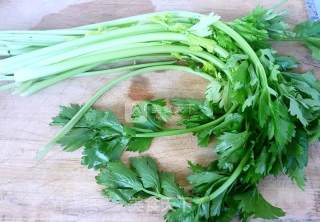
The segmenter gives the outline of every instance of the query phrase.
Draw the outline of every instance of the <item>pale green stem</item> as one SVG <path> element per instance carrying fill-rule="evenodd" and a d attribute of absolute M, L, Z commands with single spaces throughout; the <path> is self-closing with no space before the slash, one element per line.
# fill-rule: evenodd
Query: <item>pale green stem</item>
<path fill-rule="evenodd" d="M 228 189 L 235 181 L 239 176 L 243 170 L 243 169 L 249 158 L 250 154 L 250 152 L 247 152 L 237 167 L 228 179 L 216 190 L 211 194 L 209 196 L 205 196 L 200 198 L 196 198 L 192 200 L 193 202 L 197 204 L 201 204 L 215 199 L 216 198 Z"/>
<path fill-rule="evenodd" d="M 227 73 L 229 71 L 224 69 L 224 63 L 222 62 L 216 57 L 207 52 L 201 51 L 200 52 L 191 50 L 189 47 L 182 46 L 162 45 L 161 46 L 145 47 L 135 48 L 112 53 L 110 54 L 106 52 L 101 54 L 86 56 L 79 58 L 72 62 L 70 61 L 63 62 L 46 67 L 40 68 L 40 67 L 35 70 L 29 70 L 26 68 L 25 70 L 21 70 L 21 72 L 17 72 L 15 77 L 17 81 L 24 81 L 29 79 L 33 79 L 45 76 L 53 75 L 61 72 L 79 67 L 96 63 L 102 63 L 109 60 L 114 59 L 120 59 L 128 57 L 143 55 L 161 53 L 174 53 L 172 52 L 181 53 L 187 55 L 192 54 L 205 59 L 215 65 L 220 69 Z"/>
<path fill-rule="evenodd" d="M 166 65 L 174 63 L 172 62 L 158 62 L 154 63 L 150 63 L 135 65 L 124 66 L 122 67 L 109 69 L 105 70 L 86 72 L 86 71 L 91 69 L 97 65 L 95 65 L 87 67 L 82 67 L 78 69 L 67 72 L 39 82 L 40 83 L 36 83 L 30 87 L 24 92 L 21 95 L 25 96 L 33 94 L 39 91 L 56 83 L 69 78 L 72 77 L 77 74 L 78 78 L 82 73 L 82 76 L 88 76 L 113 74 L 121 72 L 125 72 L 136 69 L 141 68 L 143 68 L 156 65 Z"/>
<path fill-rule="evenodd" d="M 38 61 L 44 58 L 48 58 L 58 53 L 62 52 L 66 52 L 66 51 L 80 46 L 89 44 L 94 43 L 100 41 L 104 41 L 123 36 L 139 34 L 144 33 L 154 32 L 158 32 L 164 30 L 163 26 L 156 24 L 151 25 L 140 25 L 133 27 L 124 28 L 111 31 L 107 33 L 96 35 L 85 36 L 84 38 L 80 38 L 75 40 L 66 42 L 41 49 L 24 54 L 13 57 L 8 58 L 0 61 L 0 73 L 10 74 L 14 72 L 15 70 Z"/>
<path fill-rule="evenodd" d="M 153 44 L 157 43 L 158 45 L 161 44 L 161 41 L 184 41 L 188 38 L 182 34 L 161 32 L 159 33 L 152 33 L 137 35 L 114 39 L 114 40 L 99 42 L 94 44 L 86 45 L 71 50 L 66 52 L 61 52 L 61 53 L 46 59 L 42 60 L 37 63 L 30 66 L 30 68 L 44 66 L 65 61 L 68 59 L 77 57 L 83 55 L 87 55 L 92 53 L 105 52 L 111 53 L 112 52 L 122 50 L 126 47 L 130 47 L 130 45 L 139 44 L 143 47 L 143 44 Z"/>

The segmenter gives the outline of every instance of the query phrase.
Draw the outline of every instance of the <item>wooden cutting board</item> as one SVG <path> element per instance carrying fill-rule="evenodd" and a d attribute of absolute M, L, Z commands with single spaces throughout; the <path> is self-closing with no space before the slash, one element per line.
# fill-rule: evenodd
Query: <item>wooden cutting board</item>
<path fill-rule="evenodd" d="M 95 172 L 86 169 L 80 165 L 80 152 L 68 153 L 63 152 L 58 148 L 50 153 L 45 160 L 38 162 L 34 159 L 37 150 L 48 141 L 59 129 L 47 126 L 51 118 L 57 114 L 59 106 L 71 103 L 84 103 L 100 86 L 109 81 L 110 77 L 93 77 L 66 81 L 30 97 L 21 97 L 1 92 L 0 101 L 0 221 L 15 221 L 86 222 L 100 221 L 117 222 L 160 222 L 168 207 L 166 203 L 151 199 L 126 207 L 109 202 L 100 195 L 100 188 L 95 182 Z M 214 12 L 229 20 L 245 14 L 257 5 L 257 1 L 247 0 L 121 0 L 57 0 L 53 1 L 37 0 L 21 0 L 17 1 L 0 0 L 0 29 L 37 29 L 69 27 L 154 11 L 178 9 L 205 13 Z M 124 121 L 129 115 L 131 105 L 140 100 L 154 98 L 186 97 L 201 98 L 206 84 L 203 80 L 183 73 L 171 72 L 162 72 L 138 77 L 123 83 L 104 96 L 96 105 L 97 107 L 111 109 Z M 286 210 L 287 216 L 280 221 L 320 221 L 320 156 L 319 143 L 310 148 L 310 157 L 307 173 L 308 180 L 304 192 L 299 190 L 287 177 L 281 176 L 277 178 L 269 177 L 259 186 L 266 198 L 276 205 Z M 175 172 L 180 182 L 185 185 L 184 177 L 189 173 L 186 167 L 188 160 L 205 163 L 215 158 L 211 148 L 201 149 L 197 147 L 195 138 L 189 135 L 157 139 L 147 153 L 157 158 L 161 169 Z M 280 43 L 275 46 L 279 52 L 294 54 L 303 64 L 303 69 L 313 69 L 320 78 L 320 64 L 311 60 L 305 49 L 296 45 L 284 45 Z M 303 0 L 290 0 L 283 6 L 289 10 L 288 23 L 296 23 L 307 18 Z M 279 0 L 264 0 L 260 3 L 265 6 L 271 6 Z"/>

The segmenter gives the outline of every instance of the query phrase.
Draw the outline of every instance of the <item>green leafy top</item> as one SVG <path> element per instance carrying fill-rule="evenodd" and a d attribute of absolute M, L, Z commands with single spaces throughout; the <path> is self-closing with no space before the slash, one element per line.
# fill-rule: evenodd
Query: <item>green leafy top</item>
<path fill-rule="evenodd" d="M 133 202 L 142 198 L 146 198 L 152 196 L 161 199 L 171 200 L 183 198 L 184 192 L 175 181 L 174 175 L 166 172 L 159 172 L 156 162 L 151 158 L 146 156 L 144 157 L 140 157 L 130 158 L 130 162 L 131 168 L 128 167 L 120 161 L 114 161 L 109 163 L 107 168 L 102 170 L 96 178 L 98 184 L 101 184 L 104 188 L 103 193 L 114 202 L 120 202 L 125 204 Z"/>
<path fill-rule="evenodd" d="M 273 9 L 268 9 L 261 7 L 257 7 L 257 8 L 245 16 L 235 20 L 231 22 L 231 26 L 243 36 L 255 49 L 260 48 L 267 47 L 269 46 L 268 39 L 277 39 L 281 38 L 286 35 L 287 30 L 288 26 L 284 21 L 283 23 L 284 17 L 284 12 L 277 12 Z"/>
<path fill-rule="evenodd" d="M 243 218 L 243 222 L 248 220 L 250 216 L 254 216 L 255 218 L 272 219 L 277 219 L 277 218 L 285 215 L 285 213 L 279 208 L 273 206 L 269 204 L 257 190 L 258 189 L 254 188 L 253 189 L 243 193 L 235 196 L 235 200 L 236 200 L 240 201 L 239 206 Z"/>
<path fill-rule="evenodd" d="M 166 107 L 166 103 L 164 99 L 158 99 L 156 100 L 146 101 L 136 104 L 133 108 L 131 118 L 132 116 L 132 123 L 133 123 L 135 127 L 140 127 L 144 129 L 149 129 L 153 131 L 157 131 L 161 130 L 166 122 L 168 121 L 172 114 L 170 110 Z"/>
<path fill-rule="evenodd" d="M 270 47 L 269 41 L 296 41 L 300 42 L 308 48 L 311 51 L 313 59 L 320 60 L 320 21 L 306 21 L 301 23 L 297 25 L 292 29 L 290 29 L 288 24 L 284 21 L 286 12 L 282 11 L 278 12 L 274 9 L 267 9 L 262 7 L 258 7 L 247 15 L 230 22 L 230 25 L 246 39 L 251 45 L 255 49 L 265 48 Z"/>
<path fill-rule="evenodd" d="M 93 109 L 90 109 L 80 121 L 76 124 L 72 130 L 61 138 L 58 143 L 62 145 L 66 151 L 73 151 L 82 147 L 84 147 L 82 160 L 82 164 L 89 166 L 87 167 L 97 169 L 105 166 L 105 164 L 111 160 L 116 160 L 120 158 L 134 132 L 120 123 L 112 112 L 108 111 L 105 112 Z M 77 105 L 72 105 L 68 107 L 61 107 L 61 111 L 57 117 L 53 118 L 52 125 L 64 125 L 74 116 L 81 106 Z"/>
<path fill-rule="evenodd" d="M 295 37 L 297 40 L 302 42 L 306 47 L 310 49 L 312 53 L 312 57 L 315 59 L 320 60 L 320 21 L 307 21 L 301 23 L 296 26 L 295 25 L 294 31 L 296 36 Z"/>
<path fill-rule="evenodd" d="M 95 169 L 105 167 L 108 162 L 112 160 L 118 160 L 123 152 L 124 150 L 135 151 L 144 151 L 150 147 L 153 138 L 137 138 L 133 136 L 136 134 L 135 128 L 131 128 L 119 122 L 115 115 L 110 111 L 101 111 L 91 108 L 72 129 L 72 130 L 58 140 L 58 143 L 62 145 L 65 151 L 73 151 L 79 149 L 80 147 L 84 147 L 82 160 L 82 164 Z M 165 106 L 165 101 L 160 99 L 153 101 L 139 103 L 133 107 L 132 118 L 133 125 L 140 128 L 137 130 L 152 131 L 159 131 L 171 115 L 171 111 Z M 63 126 L 78 112 L 81 107 L 80 105 L 71 104 L 70 107 L 62 106 L 59 115 L 53 118 L 51 125 Z"/>

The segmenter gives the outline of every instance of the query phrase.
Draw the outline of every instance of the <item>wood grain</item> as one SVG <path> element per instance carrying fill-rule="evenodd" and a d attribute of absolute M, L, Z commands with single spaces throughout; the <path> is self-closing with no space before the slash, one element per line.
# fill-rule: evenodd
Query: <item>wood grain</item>
<path fill-rule="evenodd" d="M 0 97 L 0 221 L 11 222 L 21 221 L 80 222 L 106 221 L 111 222 L 160 222 L 168 207 L 166 203 L 151 199 L 126 207 L 108 202 L 100 194 L 100 187 L 94 183 L 95 172 L 86 169 L 80 165 L 80 152 L 65 153 L 57 149 L 51 152 L 44 161 L 38 162 L 34 159 L 36 151 L 53 136 L 57 129 L 48 126 L 51 117 L 57 114 L 59 105 L 66 105 L 70 103 L 83 103 L 103 84 L 111 77 L 92 77 L 66 81 L 30 97 L 20 97 L 1 92 Z M 0 29 L 31 28 L 41 29 L 67 27 L 112 19 L 151 11 L 181 9 L 206 13 L 214 11 L 227 20 L 243 15 L 256 6 L 256 2 L 251 0 L 139 0 L 135 1 L 125 0 L 80 0 L 55 1 L 49 4 L 46 0 L 33 0 L 31 5 L 27 0 L 12 1 L 0 0 Z M 150 74 L 124 82 L 101 99 L 95 106 L 112 110 L 125 122 L 132 104 L 142 99 L 151 98 L 173 97 L 175 96 L 201 98 L 206 84 L 203 80 L 183 73 L 171 72 L 163 72 Z M 307 169 L 307 182 L 305 192 L 300 191 L 287 177 L 267 178 L 260 186 L 267 199 L 286 210 L 287 216 L 279 221 L 287 222 L 296 221 L 320 221 L 320 155 L 319 144 L 310 148 L 310 162 Z M 215 158 L 210 149 L 199 149 L 194 138 L 189 135 L 183 136 L 157 139 L 147 153 L 157 158 L 160 168 L 177 173 L 180 183 L 185 184 L 184 178 L 188 173 L 186 166 L 186 160 L 205 163 Z M 277 44 L 278 52 L 296 55 L 303 63 L 303 69 L 312 69 L 320 76 L 320 64 L 311 60 L 305 49 L 296 45 L 288 46 Z M 283 6 L 290 11 L 288 21 L 294 23 L 306 19 L 303 0 L 290 0 Z M 270 6 L 279 0 L 269 0 L 260 1 L 262 5 Z M 134 154 L 128 153 L 124 158 Z"/>

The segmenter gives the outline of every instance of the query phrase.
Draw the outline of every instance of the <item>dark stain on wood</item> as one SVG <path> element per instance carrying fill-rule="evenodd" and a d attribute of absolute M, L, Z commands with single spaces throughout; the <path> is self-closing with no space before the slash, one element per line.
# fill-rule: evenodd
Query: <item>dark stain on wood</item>
<path fill-rule="evenodd" d="M 153 98 L 154 97 L 152 93 L 151 92 L 149 79 L 146 79 L 148 78 L 141 76 L 139 76 L 132 79 L 131 82 L 128 93 L 128 96 L 133 100 L 148 100 Z"/>
<path fill-rule="evenodd" d="M 44 29 L 63 28 L 89 24 L 94 23 L 108 21 L 114 19 L 126 17 L 144 13 L 153 12 L 155 9 L 151 1 L 149 0 L 132 1 L 130 0 L 113 0 L 109 1 L 101 0 L 95 0 L 95 1 L 73 5 L 70 6 L 62 10 L 58 13 L 54 13 L 46 16 L 33 29 Z"/>

